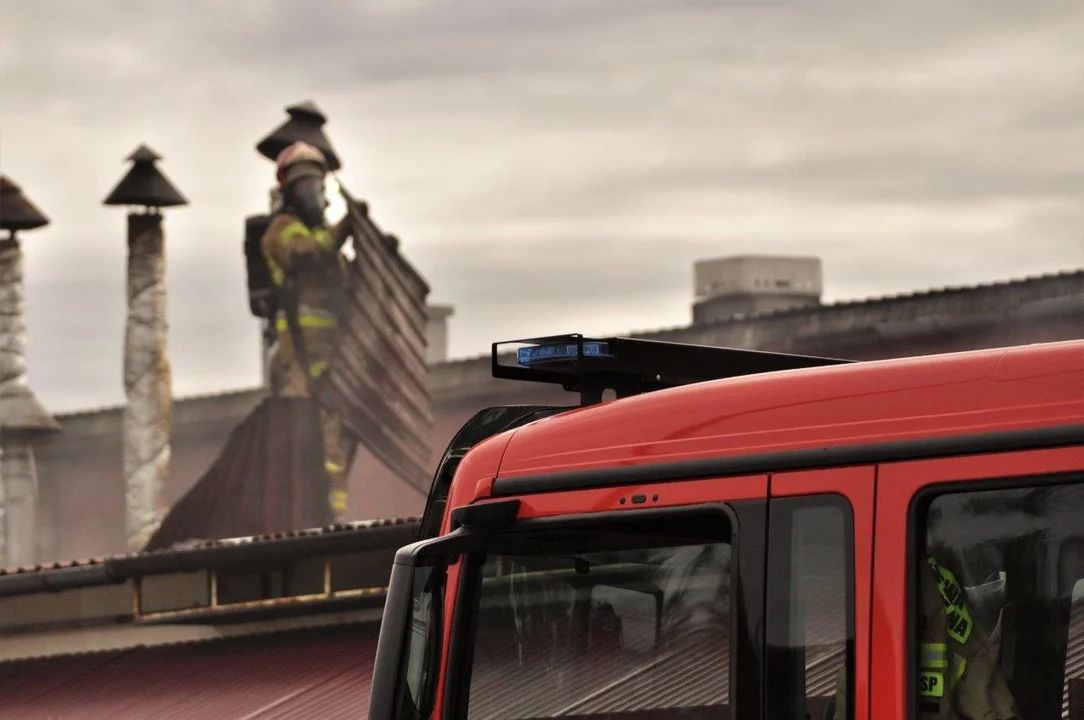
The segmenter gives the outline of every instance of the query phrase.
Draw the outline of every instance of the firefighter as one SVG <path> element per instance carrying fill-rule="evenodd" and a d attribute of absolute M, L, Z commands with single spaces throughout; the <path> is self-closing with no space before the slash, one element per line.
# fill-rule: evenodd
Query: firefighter
<path fill-rule="evenodd" d="M 919 665 L 917 679 L 919 720 L 1021 720 L 1021 716 L 998 664 L 996 652 L 984 630 L 975 622 L 963 588 L 952 572 L 930 555 L 922 568 L 919 585 Z M 845 720 L 847 716 L 846 668 L 842 668 L 837 680 L 836 695 L 825 716 L 834 720 Z"/>
<path fill-rule="evenodd" d="M 317 148 L 299 141 L 286 149 L 277 157 L 277 173 L 281 202 L 261 240 L 261 247 L 277 291 L 279 309 L 275 319 L 276 339 L 270 373 L 273 392 L 280 397 L 312 398 L 312 382 L 325 371 L 336 347 L 338 328 L 345 301 L 346 261 L 340 250 L 350 231 L 346 218 L 330 229 L 325 218 L 327 204 L 324 185 L 327 168 L 326 158 Z M 342 520 L 346 509 L 346 476 L 353 444 L 346 439 L 340 417 L 321 407 L 320 412 L 325 469 L 331 486 L 329 504 L 337 520 Z"/>
<path fill-rule="evenodd" d="M 963 587 L 952 572 L 931 555 L 927 559 L 920 584 L 918 703 L 921 720 L 935 720 L 962 718 L 978 720 L 1019 720 L 1021 716 L 998 662 L 997 654 L 986 632 L 975 620 Z"/>

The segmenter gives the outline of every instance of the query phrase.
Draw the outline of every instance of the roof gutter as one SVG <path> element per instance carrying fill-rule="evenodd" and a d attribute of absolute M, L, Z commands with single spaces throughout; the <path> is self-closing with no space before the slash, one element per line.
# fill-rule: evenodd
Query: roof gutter
<path fill-rule="evenodd" d="M 85 565 L 44 569 L 0 576 L 0 598 L 122 583 L 140 577 L 155 575 L 204 571 L 257 563 L 281 563 L 309 557 L 396 549 L 417 539 L 419 522 L 413 521 L 370 527 L 330 531 L 265 540 L 245 540 L 232 544 L 217 544 L 209 547 L 159 551 L 111 558 Z"/>

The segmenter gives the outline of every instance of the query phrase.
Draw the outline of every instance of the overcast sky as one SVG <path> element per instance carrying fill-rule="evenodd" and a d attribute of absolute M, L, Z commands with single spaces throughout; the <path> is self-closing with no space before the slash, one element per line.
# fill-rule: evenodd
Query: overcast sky
<path fill-rule="evenodd" d="M 421 1 L 0 0 L 0 165 L 51 218 L 51 226 L 24 236 L 28 276 L 31 384 L 48 408 L 58 411 L 120 403 L 125 263 L 125 212 L 100 203 L 126 169 L 123 158 L 142 142 L 164 155 L 161 167 L 192 203 L 167 215 L 170 348 L 176 394 L 187 395 L 251 386 L 258 382 L 258 324 L 248 315 L 241 247 L 244 215 L 265 210 L 273 166 L 254 151 L 255 143 L 285 118 L 284 106 L 312 98 L 329 116 L 328 132 L 344 160 L 343 179 L 370 207 L 433 286 L 432 301 L 455 305 L 450 346 L 454 356 L 484 352 L 491 341 L 544 332 L 626 332 L 689 322 L 693 260 L 749 252 L 814 254 L 823 257 L 829 301 L 1084 267 L 1084 4 L 1079 0 L 854 2 L 682 0 L 489 0 Z"/>

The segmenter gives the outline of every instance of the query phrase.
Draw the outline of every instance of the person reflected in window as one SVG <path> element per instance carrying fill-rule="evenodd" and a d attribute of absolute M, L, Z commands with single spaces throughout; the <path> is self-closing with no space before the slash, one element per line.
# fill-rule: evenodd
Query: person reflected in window
<path fill-rule="evenodd" d="M 974 621 L 974 615 L 962 586 L 950 570 L 931 555 L 925 560 L 919 580 L 919 636 L 917 685 L 919 720 L 1023 720 L 997 661 L 997 654 L 986 631 Z M 843 667 L 837 680 L 835 697 L 825 714 L 825 720 L 847 720 L 847 671 Z"/>
<path fill-rule="evenodd" d="M 918 704 L 920 720 L 964 719 L 969 720 L 1020 720 L 1021 716 L 997 660 L 997 654 L 985 629 L 975 619 L 963 587 L 952 572 L 930 554 L 920 575 Z"/>

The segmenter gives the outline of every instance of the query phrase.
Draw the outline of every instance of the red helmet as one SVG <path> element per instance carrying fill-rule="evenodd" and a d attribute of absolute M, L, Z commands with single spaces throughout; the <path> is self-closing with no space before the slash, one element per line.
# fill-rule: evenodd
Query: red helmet
<path fill-rule="evenodd" d="M 314 177 L 323 178 L 327 171 L 327 162 L 323 153 L 311 145 L 298 141 L 289 146 L 280 153 L 276 162 L 277 168 L 276 175 L 280 186 L 284 188 L 296 180 L 303 177 Z"/>

